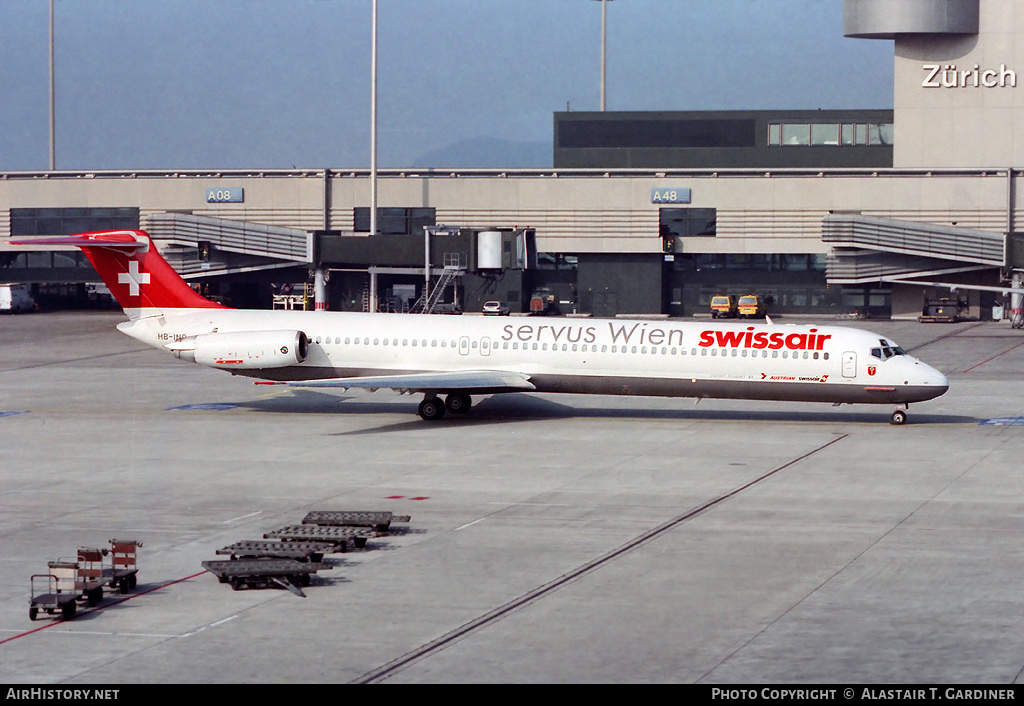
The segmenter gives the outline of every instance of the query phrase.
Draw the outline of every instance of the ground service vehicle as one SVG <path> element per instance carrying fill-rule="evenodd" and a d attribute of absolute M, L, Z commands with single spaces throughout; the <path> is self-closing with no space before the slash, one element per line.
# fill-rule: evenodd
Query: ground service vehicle
<path fill-rule="evenodd" d="M 499 315 L 504 316 L 509 315 L 509 307 L 498 301 L 486 301 L 482 308 L 482 313 L 485 315 Z"/>
<path fill-rule="evenodd" d="M 24 284 L 0 284 L 0 312 L 9 313 L 16 313 L 34 310 L 35 302 L 31 296 L 29 286 Z"/>
<path fill-rule="evenodd" d="M 712 298 L 710 307 L 712 318 L 735 318 L 738 313 L 738 303 L 736 295 L 717 295 Z"/>
<path fill-rule="evenodd" d="M 752 294 L 741 296 L 738 303 L 738 316 L 741 318 L 763 318 L 765 314 L 765 308 L 764 301 L 756 295 Z"/>

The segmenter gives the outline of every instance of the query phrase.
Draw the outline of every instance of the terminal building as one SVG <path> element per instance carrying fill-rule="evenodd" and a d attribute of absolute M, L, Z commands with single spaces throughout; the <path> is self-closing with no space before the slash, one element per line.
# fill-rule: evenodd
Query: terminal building
<path fill-rule="evenodd" d="M 867 316 L 918 316 L 930 280 L 997 287 L 1024 264 L 1024 232 L 1017 232 L 1017 193 L 1024 160 L 1024 34 L 1024 6 L 1000 0 L 843 0 L 845 36 L 894 40 L 893 109 L 691 112 L 567 112 L 554 114 L 552 168 L 383 170 L 378 173 L 377 233 L 370 232 L 371 173 L 365 169 L 41 172 L 0 172 L 0 240 L 114 228 L 142 228 L 150 232 L 169 261 L 195 285 L 238 306 L 270 307 L 275 293 L 319 279 L 322 303 L 335 310 L 423 310 L 425 290 L 438 296 L 428 304 L 477 312 L 485 301 L 497 300 L 517 313 L 534 309 L 581 314 L 705 314 L 713 294 L 760 294 L 772 313 L 857 314 Z M 98 279 L 79 253 L 1 246 L 0 281 L 32 283 L 42 295 L 70 284 L 79 293 Z M 997 295 L 977 290 L 970 295 L 971 314 L 989 316 Z"/>

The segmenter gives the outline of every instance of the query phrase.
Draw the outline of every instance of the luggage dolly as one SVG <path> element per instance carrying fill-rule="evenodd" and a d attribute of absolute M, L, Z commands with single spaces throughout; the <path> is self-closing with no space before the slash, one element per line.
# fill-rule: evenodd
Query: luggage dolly
<path fill-rule="evenodd" d="M 49 573 L 32 575 L 30 579 L 30 596 L 29 619 L 35 621 L 40 611 L 45 611 L 49 616 L 59 612 L 64 620 L 70 620 L 74 618 L 77 608 L 76 602 L 80 594 L 76 589 L 76 581 L 78 569 L 78 561 L 58 561 L 48 562 Z M 45 581 L 43 592 L 38 592 L 37 587 Z"/>
<path fill-rule="evenodd" d="M 123 595 L 137 586 L 137 548 L 142 546 L 142 542 L 134 540 L 125 540 L 111 539 L 109 552 L 110 564 L 102 569 L 102 579 L 111 589 L 118 589 Z M 102 553 L 107 554 L 108 550 L 104 549 Z"/>
<path fill-rule="evenodd" d="M 340 511 L 312 511 L 307 514 L 302 521 L 303 524 L 326 526 L 370 527 L 379 535 L 385 535 L 389 532 L 391 523 L 408 523 L 412 517 L 405 515 L 395 515 L 389 511 L 362 511 L 342 510 Z"/>
<path fill-rule="evenodd" d="M 201 566 L 217 577 L 220 583 L 229 583 L 234 590 L 266 588 L 275 585 L 288 590 L 303 598 L 307 597 L 300 587 L 310 586 L 310 576 L 320 570 L 329 570 L 334 567 L 328 564 L 290 559 L 268 558 L 256 558 L 219 561 L 204 561 Z"/>
<path fill-rule="evenodd" d="M 102 562 L 103 550 L 87 548 L 80 548 L 76 559 L 60 558 L 56 561 L 47 562 L 50 574 L 33 575 L 30 579 L 30 588 L 31 592 L 29 618 L 34 621 L 41 608 L 50 615 L 60 610 L 65 621 L 74 618 L 77 609 L 75 601 L 85 600 L 90 608 L 96 605 L 103 599 Z M 47 577 L 47 591 L 37 595 L 35 581 Z"/>
<path fill-rule="evenodd" d="M 264 533 L 263 539 L 276 539 L 286 542 L 317 542 L 330 544 L 335 548 L 335 552 L 345 553 L 350 546 L 358 548 L 365 547 L 367 540 L 378 536 L 375 530 L 363 527 L 331 526 L 307 524 L 286 526 L 270 532 Z"/>

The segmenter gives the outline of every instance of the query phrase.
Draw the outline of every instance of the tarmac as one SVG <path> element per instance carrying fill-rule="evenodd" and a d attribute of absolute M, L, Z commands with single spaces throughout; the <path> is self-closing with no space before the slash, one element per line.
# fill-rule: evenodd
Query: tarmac
<path fill-rule="evenodd" d="M 933 324 L 893 321 L 845 322 L 890 337 L 951 379 L 947 395 L 910 408 L 907 425 L 889 425 L 890 407 L 646 398 L 519 394 L 480 398 L 467 416 L 428 423 L 416 416 L 417 395 L 270 388 L 171 358 L 115 331 L 121 312 L 59 312 L 0 317 L 0 684 L 413 683 L 1017 684 L 1024 682 L 1024 395 L 1024 334 L 1003 322 Z M 360 549 L 330 555 L 301 597 L 281 588 L 233 590 L 201 567 L 223 546 L 301 521 L 310 510 L 385 510 L 411 518 Z M 108 591 L 103 601 L 68 621 L 45 615 L 29 621 L 30 575 L 46 572 L 46 562 L 113 538 L 140 540 L 138 586 L 128 594 Z"/>

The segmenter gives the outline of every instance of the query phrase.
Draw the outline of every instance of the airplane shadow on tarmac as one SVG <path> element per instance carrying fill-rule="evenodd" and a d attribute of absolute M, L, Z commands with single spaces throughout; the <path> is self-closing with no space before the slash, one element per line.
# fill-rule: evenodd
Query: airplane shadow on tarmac
<path fill-rule="evenodd" d="M 234 404 L 238 407 L 260 412 L 282 414 L 411 415 L 410 420 L 380 428 L 345 432 L 339 435 L 376 433 L 404 428 L 422 428 L 426 426 L 475 426 L 535 421 L 543 419 L 567 419 L 574 418 L 699 421 L 714 421 L 776 423 L 824 423 L 888 425 L 890 405 L 879 405 L 873 409 L 862 404 L 856 411 L 830 407 L 823 403 L 809 403 L 806 412 L 790 408 L 774 410 L 728 410 L 694 407 L 691 399 L 678 398 L 679 408 L 633 408 L 616 405 L 614 396 L 607 396 L 608 406 L 576 407 L 555 401 L 549 397 L 526 393 L 508 393 L 480 398 L 466 415 L 447 414 L 441 421 L 427 422 L 417 416 L 418 395 L 400 397 L 392 394 L 375 399 L 368 395 L 334 394 L 306 389 L 297 389 L 290 392 Z M 915 412 L 912 406 L 907 426 L 926 424 L 977 424 L 982 420 L 969 416 Z M 787 407 L 800 403 L 780 403 Z"/>

